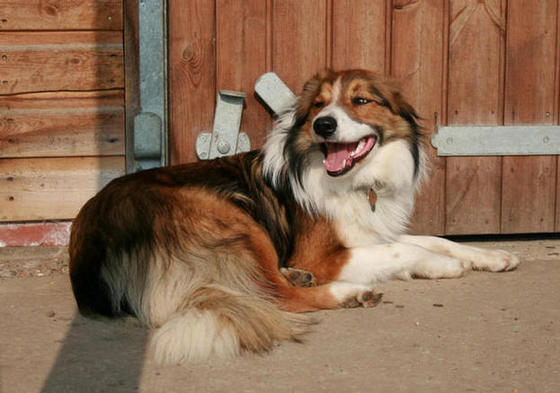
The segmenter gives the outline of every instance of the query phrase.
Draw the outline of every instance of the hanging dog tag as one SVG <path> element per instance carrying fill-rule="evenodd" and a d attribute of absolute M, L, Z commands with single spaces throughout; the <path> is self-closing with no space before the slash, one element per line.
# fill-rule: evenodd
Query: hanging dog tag
<path fill-rule="evenodd" d="M 374 190 L 372 189 L 370 189 L 368 195 L 368 199 L 372 212 L 375 212 L 377 199 L 377 196 Z"/>

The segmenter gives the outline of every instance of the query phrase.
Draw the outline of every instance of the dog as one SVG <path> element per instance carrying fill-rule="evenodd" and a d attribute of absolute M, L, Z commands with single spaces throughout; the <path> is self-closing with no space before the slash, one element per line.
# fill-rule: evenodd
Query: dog
<path fill-rule="evenodd" d="M 71 284 L 81 314 L 111 317 L 135 316 L 146 326 L 155 328 L 151 343 L 157 362 L 174 364 L 217 357 L 228 358 L 246 351 L 267 351 L 280 340 L 299 340 L 311 322 L 302 312 L 343 307 L 375 306 L 381 298 L 373 289 L 377 283 L 394 278 L 457 278 L 471 270 L 508 271 L 520 264 L 517 257 L 504 251 L 480 249 L 429 236 L 410 236 L 405 234 L 414 203 L 414 195 L 427 170 L 418 113 L 405 100 L 396 85 L 384 77 L 365 70 L 327 71 L 316 74 L 305 84 L 295 106 L 279 116 L 262 150 L 201 162 L 142 171 L 115 179 L 84 205 L 74 221 L 69 246 Z"/>

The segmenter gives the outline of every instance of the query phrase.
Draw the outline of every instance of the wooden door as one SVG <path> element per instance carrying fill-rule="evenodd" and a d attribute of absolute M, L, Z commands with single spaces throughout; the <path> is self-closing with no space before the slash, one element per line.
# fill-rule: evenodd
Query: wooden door
<path fill-rule="evenodd" d="M 494 125 L 559 124 L 559 0 L 484 0 L 419 1 L 399 0 L 202 0 L 194 2 L 170 0 L 169 5 L 171 161 L 176 163 L 196 160 L 194 142 L 198 133 L 211 131 L 216 93 L 220 89 L 242 90 L 249 94 L 241 128 L 250 136 L 252 147 L 260 147 L 270 127 L 270 116 L 252 95 L 255 81 L 263 72 L 274 71 L 297 93 L 309 77 L 326 66 L 338 69 L 361 67 L 390 75 L 399 80 L 406 95 L 422 116 L 427 138 L 441 125 Z M 463 234 L 550 232 L 558 231 L 560 224 L 558 161 L 556 156 L 506 157 L 438 157 L 428 141 L 427 148 L 430 159 L 430 179 L 419 195 L 414 220 L 413 232 L 450 235 Z"/>

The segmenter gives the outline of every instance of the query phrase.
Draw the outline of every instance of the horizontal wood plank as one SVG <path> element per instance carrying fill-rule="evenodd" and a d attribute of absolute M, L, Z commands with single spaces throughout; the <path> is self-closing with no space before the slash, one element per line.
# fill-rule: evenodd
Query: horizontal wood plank
<path fill-rule="evenodd" d="M 0 78 L 0 95 L 36 92 L 94 90 L 124 88 L 123 55 L 123 41 L 122 32 L 88 31 L 86 32 L 0 32 L 0 68 L 2 72 Z"/>
<path fill-rule="evenodd" d="M 70 1 L 18 0 L 0 0 L 1 19 L 0 24 L 0 30 L 122 30 L 122 8 L 123 0 L 92 0 Z"/>
<path fill-rule="evenodd" d="M 124 94 L 122 90 L 111 91 L 66 93 L 44 93 L 9 96 L 0 96 L 0 158 L 30 157 L 77 156 L 124 155 Z"/>
<path fill-rule="evenodd" d="M 109 157 L 46 158 L 20 159 L 0 159 L 0 221 L 13 221 L 59 219 L 69 219 L 75 216 L 83 204 L 112 179 L 124 174 L 124 156 Z"/>

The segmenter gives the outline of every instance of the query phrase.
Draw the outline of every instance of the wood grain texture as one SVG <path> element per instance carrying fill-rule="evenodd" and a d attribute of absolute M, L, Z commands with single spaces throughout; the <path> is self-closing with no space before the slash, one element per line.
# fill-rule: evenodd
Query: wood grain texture
<path fill-rule="evenodd" d="M 510 2 L 508 6 L 508 26 L 507 37 L 505 103 L 504 117 L 506 125 L 543 124 L 553 124 L 554 116 L 556 65 L 554 60 L 556 52 L 556 21 L 557 0 L 546 0 L 538 2 Z M 531 157 L 503 157 L 502 233 L 550 232 L 554 230 L 556 191 L 556 156 L 535 156 Z"/>
<path fill-rule="evenodd" d="M 449 125 L 487 125 L 502 124 L 502 103 L 504 35 L 502 22 L 504 16 L 502 6 L 497 0 L 482 2 L 467 0 L 452 0 L 450 4 L 449 68 L 448 87 L 447 117 Z M 447 160 L 446 183 L 446 234 L 467 234 L 500 233 L 501 177 L 501 157 L 451 157 Z M 490 11 L 485 3 L 492 5 Z M 496 21 L 496 11 L 499 17 Z"/>
<path fill-rule="evenodd" d="M 0 158 L 26 157 L 117 155 L 124 155 L 124 128 L 123 91 L 65 93 L 44 93 L 9 96 L 0 96 Z"/>
<path fill-rule="evenodd" d="M 297 94 L 302 90 L 303 84 L 317 72 L 327 67 L 327 0 L 279 0 L 273 2 L 273 31 L 272 55 L 273 69 L 288 86 Z"/>
<path fill-rule="evenodd" d="M 0 83 L 0 94 L 15 94 L 32 92 L 94 90 L 120 88 L 124 87 L 122 32 L 88 32 L 0 32 L 0 67 L 2 71 Z"/>
<path fill-rule="evenodd" d="M 125 137 L 126 143 L 125 147 L 126 155 L 126 168 L 127 174 L 136 170 L 134 157 L 134 118 L 140 111 L 139 72 L 139 60 L 138 11 L 138 0 L 126 0 L 124 3 L 123 15 L 124 13 L 124 42 L 125 96 Z"/>
<path fill-rule="evenodd" d="M 202 132 L 210 132 L 212 128 L 216 97 L 215 77 L 216 73 L 215 64 L 215 2 L 211 0 L 189 1 L 169 0 L 169 55 L 170 159 L 172 164 L 192 161 L 196 160 L 195 147 L 196 136 Z"/>
<path fill-rule="evenodd" d="M 40 158 L 26 159 L 0 159 L 0 208 L 0 221 L 13 221 L 73 218 L 83 204 L 112 179 L 124 174 L 124 156 L 115 157 Z"/>
<path fill-rule="evenodd" d="M 362 68 L 381 73 L 389 73 L 385 68 L 386 61 L 385 57 L 386 35 L 391 33 L 386 24 L 386 14 L 391 12 L 389 2 L 385 1 L 353 0 L 335 0 L 333 4 L 332 29 L 333 33 L 332 64 L 334 69 Z"/>
<path fill-rule="evenodd" d="M 560 1 L 557 10 L 556 19 L 557 23 L 556 28 L 556 64 L 555 93 L 554 114 L 553 116 L 555 125 L 560 125 Z M 560 160 L 557 155 L 556 180 L 556 201 L 555 224 L 555 231 L 560 233 Z"/>
<path fill-rule="evenodd" d="M 216 81 L 218 91 L 224 89 L 247 92 L 246 104 L 241 125 L 241 130 L 249 135 L 252 149 L 261 147 L 271 123 L 270 116 L 266 110 L 257 100 L 254 93 L 254 85 L 259 76 L 266 72 L 266 27 L 267 15 L 266 2 L 262 0 L 248 0 L 244 1 L 232 0 L 218 0 L 216 7 L 216 56 Z"/>
<path fill-rule="evenodd" d="M 428 141 L 437 128 L 436 119 L 441 119 L 442 105 L 443 42 L 443 2 L 428 2 L 424 1 L 405 5 L 395 4 L 392 27 L 392 67 L 391 74 L 399 81 L 405 96 L 424 119 L 422 123 L 427 142 L 425 147 L 429 158 L 428 178 L 417 197 L 415 213 L 413 217 L 412 232 L 420 234 L 443 234 L 445 230 L 445 159 L 436 155 L 436 151 Z"/>
<path fill-rule="evenodd" d="M 0 0 L 1 19 L 0 24 L 0 30 L 121 30 L 123 25 L 122 18 L 122 8 L 123 0 L 83 0 L 79 1 L 59 0 L 50 1 L 38 0 Z"/>

